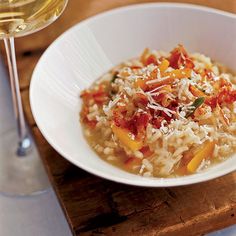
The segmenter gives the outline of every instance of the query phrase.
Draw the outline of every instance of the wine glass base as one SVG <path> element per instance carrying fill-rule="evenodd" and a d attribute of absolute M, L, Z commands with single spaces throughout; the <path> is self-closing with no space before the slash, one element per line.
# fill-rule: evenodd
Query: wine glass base
<path fill-rule="evenodd" d="M 8 131 L 1 135 L 0 142 L 0 193 L 10 196 L 18 196 L 33 195 L 41 193 L 48 189 L 50 186 L 46 173 L 38 154 L 36 147 L 33 142 L 31 148 L 27 152 L 26 156 L 21 156 L 17 155 L 17 147 L 13 145 L 16 144 L 18 140 L 18 137 L 15 129 L 11 130 L 13 131 Z"/>

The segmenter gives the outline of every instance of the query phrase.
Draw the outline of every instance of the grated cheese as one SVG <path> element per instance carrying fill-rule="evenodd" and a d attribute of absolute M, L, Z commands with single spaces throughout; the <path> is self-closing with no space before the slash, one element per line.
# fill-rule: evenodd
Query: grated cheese
<path fill-rule="evenodd" d="M 112 100 L 109 102 L 107 106 L 103 106 L 103 110 L 106 115 L 110 115 L 110 111 L 112 107 L 116 105 L 116 102 L 117 104 L 120 99 L 120 96 L 117 96 L 112 102 Z"/>

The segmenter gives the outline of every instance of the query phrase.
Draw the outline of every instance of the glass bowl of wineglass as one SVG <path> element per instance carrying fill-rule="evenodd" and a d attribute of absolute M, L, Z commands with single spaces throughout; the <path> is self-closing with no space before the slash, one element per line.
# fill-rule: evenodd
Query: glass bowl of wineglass
<path fill-rule="evenodd" d="M 36 149 L 27 129 L 23 111 L 20 93 L 15 52 L 14 39 L 16 37 L 21 37 L 40 30 L 55 21 L 61 14 L 65 8 L 68 0 L 0 0 L 0 37 L 4 42 L 6 52 L 10 81 L 14 111 L 17 124 L 18 138 L 18 143 L 12 143 L 12 140 L 9 140 L 7 145 L 2 145 L 4 150 L 2 150 L 3 156 L 0 157 L 0 164 L 1 168 L 0 177 L 0 192 L 9 195 L 27 195 L 41 192 L 48 187 L 48 180 L 45 174 Z"/>

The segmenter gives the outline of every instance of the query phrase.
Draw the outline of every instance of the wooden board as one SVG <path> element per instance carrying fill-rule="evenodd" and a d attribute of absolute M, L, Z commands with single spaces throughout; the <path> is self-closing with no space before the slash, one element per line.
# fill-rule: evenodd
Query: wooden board
<path fill-rule="evenodd" d="M 32 71 L 40 56 L 51 42 L 69 27 L 86 18 L 99 12 L 116 7 L 130 4 L 155 1 L 123 0 L 70 0 L 65 12 L 59 20 L 47 28 L 35 34 L 18 39 L 16 43 L 21 90 L 24 108 L 27 119 L 37 143 L 40 153 L 49 177 L 56 192 L 72 231 L 73 235 L 116 235 L 121 236 L 130 234 L 135 235 L 165 235 L 170 236 L 201 235 L 236 223 L 236 177 L 235 173 L 204 183 L 189 186 L 172 188 L 144 188 L 127 186 L 110 182 L 84 172 L 61 157 L 45 140 L 38 129 L 32 116 L 29 104 L 29 84 Z M 236 0 L 187 0 L 185 1 L 168 1 L 172 2 L 182 2 L 200 4 L 236 13 Z"/>

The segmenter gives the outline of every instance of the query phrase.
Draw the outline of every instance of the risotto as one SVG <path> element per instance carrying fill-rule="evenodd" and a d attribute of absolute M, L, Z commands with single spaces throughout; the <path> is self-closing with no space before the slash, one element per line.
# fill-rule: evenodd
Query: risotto
<path fill-rule="evenodd" d="M 139 175 L 151 177 L 170 177 L 186 175 L 201 171 L 216 163 L 228 158 L 235 152 L 236 146 L 236 79 L 231 72 L 219 64 L 212 62 L 210 58 L 198 53 L 189 54 L 182 45 L 179 45 L 169 53 L 146 49 L 139 58 L 127 61 L 115 67 L 80 94 L 83 102 L 80 117 L 86 139 L 90 145 L 99 156 L 108 162 L 125 170 Z"/>

